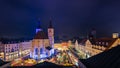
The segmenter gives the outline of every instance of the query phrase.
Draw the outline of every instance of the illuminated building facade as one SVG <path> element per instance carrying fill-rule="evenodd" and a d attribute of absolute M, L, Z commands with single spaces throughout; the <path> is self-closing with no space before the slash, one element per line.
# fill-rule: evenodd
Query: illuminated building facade
<path fill-rule="evenodd" d="M 119 33 L 113 33 L 112 37 L 115 38 L 119 38 Z"/>
<path fill-rule="evenodd" d="M 8 42 L 10 43 L 3 45 L 5 46 L 4 49 L 4 60 L 9 61 L 13 60 L 19 57 L 19 49 L 18 51 L 19 47 L 19 43 L 17 42 Z"/>
<path fill-rule="evenodd" d="M 38 59 L 38 60 L 44 58 L 51 56 L 53 53 L 54 55 L 54 30 L 51 23 L 51 19 L 50 22 L 48 29 L 48 35 L 46 34 L 40 26 L 40 23 L 37 29 L 36 27 L 36 35 L 35 35 L 33 40 L 32 41 L 31 49 L 30 56 L 31 58 Z"/>
<path fill-rule="evenodd" d="M 22 42 L 18 41 L 2 41 L 0 44 L 0 58 L 5 61 L 11 61 L 15 59 L 29 55 L 30 51 L 31 42 L 29 41 L 20 41 Z"/>
<path fill-rule="evenodd" d="M 52 21 L 50 19 L 50 23 L 48 29 L 48 36 L 50 44 L 53 49 L 54 46 L 54 29 L 52 25 Z"/>
<path fill-rule="evenodd" d="M 0 59 L 3 59 L 4 57 L 4 47 L 1 41 L 0 44 Z"/>
<path fill-rule="evenodd" d="M 20 43 L 19 50 L 19 57 L 23 57 L 29 55 L 30 53 L 31 43 L 32 45 L 31 40 L 27 41 L 24 41 Z"/>
<path fill-rule="evenodd" d="M 50 23 L 48 29 L 48 35 L 46 34 L 45 33 L 41 27 L 39 23 L 39 25 L 36 29 L 36 34 L 33 39 L 34 40 L 24 41 L 14 41 L 16 40 L 12 41 L 13 40 L 7 41 L 1 41 L 0 44 L 0 59 L 7 61 L 11 61 L 20 57 L 24 57 L 29 55 L 30 53 L 30 57 L 35 59 L 39 59 L 51 56 L 53 53 L 54 55 L 54 28 L 52 27 L 52 23 L 50 19 Z"/>
<path fill-rule="evenodd" d="M 91 57 L 89 56 L 93 56 L 100 53 L 104 51 L 112 48 L 118 45 L 119 43 L 120 45 L 120 39 L 118 38 L 98 38 L 94 39 L 91 39 L 93 40 L 87 39 L 82 40 L 79 44 L 79 47 L 76 43 L 75 46 L 76 50 L 79 50 L 85 54 L 87 55 L 85 56 Z"/>

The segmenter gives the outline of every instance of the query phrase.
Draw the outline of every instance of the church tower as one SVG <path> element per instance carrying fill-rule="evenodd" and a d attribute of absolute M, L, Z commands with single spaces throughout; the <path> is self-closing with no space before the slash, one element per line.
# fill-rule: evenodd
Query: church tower
<path fill-rule="evenodd" d="M 38 27 L 36 29 L 36 33 L 32 41 L 30 55 L 30 57 L 35 59 L 38 60 L 48 57 L 54 54 L 54 48 L 53 50 L 54 42 L 54 30 L 51 23 L 51 19 L 50 22 L 48 29 L 48 35 L 43 31 L 40 25 L 41 24 L 39 21 Z"/>
<path fill-rule="evenodd" d="M 50 43 L 50 45 L 53 49 L 54 47 L 54 29 L 52 25 L 52 21 L 51 18 L 49 23 L 48 30 L 48 36 Z"/>
<path fill-rule="evenodd" d="M 92 29 L 89 34 L 89 39 L 94 40 L 92 39 L 96 39 L 96 32 L 95 28 L 92 28 Z"/>
<path fill-rule="evenodd" d="M 36 29 L 36 33 L 34 37 L 33 38 L 32 42 L 31 47 L 30 57 L 35 59 L 37 59 L 35 60 L 40 59 L 44 57 L 47 57 L 46 53 L 47 53 L 45 48 L 49 45 L 49 41 L 48 36 L 42 29 L 40 25 L 42 23 L 39 23 Z"/>

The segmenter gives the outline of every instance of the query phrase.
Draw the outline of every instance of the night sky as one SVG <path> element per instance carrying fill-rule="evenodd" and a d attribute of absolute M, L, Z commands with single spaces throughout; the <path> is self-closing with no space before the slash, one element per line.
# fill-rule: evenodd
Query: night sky
<path fill-rule="evenodd" d="M 54 29 L 55 27 L 55 36 L 64 36 L 66 35 L 70 37 L 77 36 L 86 36 L 91 29 L 94 28 L 95 28 L 97 32 L 97 36 L 111 36 L 112 34 L 112 32 L 120 32 L 120 0 L 0 0 L 0 37 L 12 37 L 16 38 L 21 37 L 33 37 L 33 36 L 35 33 L 35 29 L 39 20 L 38 20 L 39 18 L 44 31 L 47 31 L 46 27 L 47 28 L 49 23 L 50 17 L 52 18 Z"/>

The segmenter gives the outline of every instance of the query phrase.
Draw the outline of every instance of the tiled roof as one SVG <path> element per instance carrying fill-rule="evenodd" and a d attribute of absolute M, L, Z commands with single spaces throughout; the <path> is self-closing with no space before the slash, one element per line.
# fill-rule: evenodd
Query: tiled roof
<path fill-rule="evenodd" d="M 90 42 L 94 45 L 100 45 L 106 47 L 110 46 L 118 39 L 116 38 L 98 38 L 96 39 L 90 40 Z"/>
<path fill-rule="evenodd" d="M 32 39 L 26 39 L 28 38 L 24 39 L 26 38 L 13 39 L 4 38 L 0 38 L 0 42 L 4 43 L 2 44 L 6 44 L 10 43 L 10 44 L 23 42 L 26 41 L 30 41 Z"/>
<path fill-rule="evenodd" d="M 85 41 L 86 43 L 87 39 L 82 39 L 84 40 L 80 41 L 80 44 L 85 45 Z"/>
<path fill-rule="evenodd" d="M 34 39 L 48 39 L 48 36 L 42 31 L 38 31 L 34 37 Z"/>
<path fill-rule="evenodd" d="M 101 53 L 90 58 L 84 60 L 80 60 L 82 61 L 84 65 L 86 65 L 87 68 L 120 68 L 120 52 L 119 54 L 120 50 L 120 45 L 118 45 L 118 46 L 111 49 L 107 51 Z"/>

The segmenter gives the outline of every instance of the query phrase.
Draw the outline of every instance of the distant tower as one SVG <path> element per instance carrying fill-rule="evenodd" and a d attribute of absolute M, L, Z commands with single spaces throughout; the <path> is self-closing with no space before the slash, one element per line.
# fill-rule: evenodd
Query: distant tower
<path fill-rule="evenodd" d="M 96 37 L 96 30 L 93 28 L 89 34 L 89 39 L 95 39 Z"/>
<path fill-rule="evenodd" d="M 54 47 L 54 29 L 52 25 L 52 21 L 51 18 L 49 23 L 48 30 L 48 36 L 50 43 L 50 45 L 53 49 Z"/>
<path fill-rule="evenodd" d="M 36 32 L 37 34 L 38 31 L 42 31 L 40 20 L 37 25 Z"/>
<path fill-rule="evenodd" d="M 115 38 L 119 38 L 119 33 L 113 33 L 112 37 Z"/>

